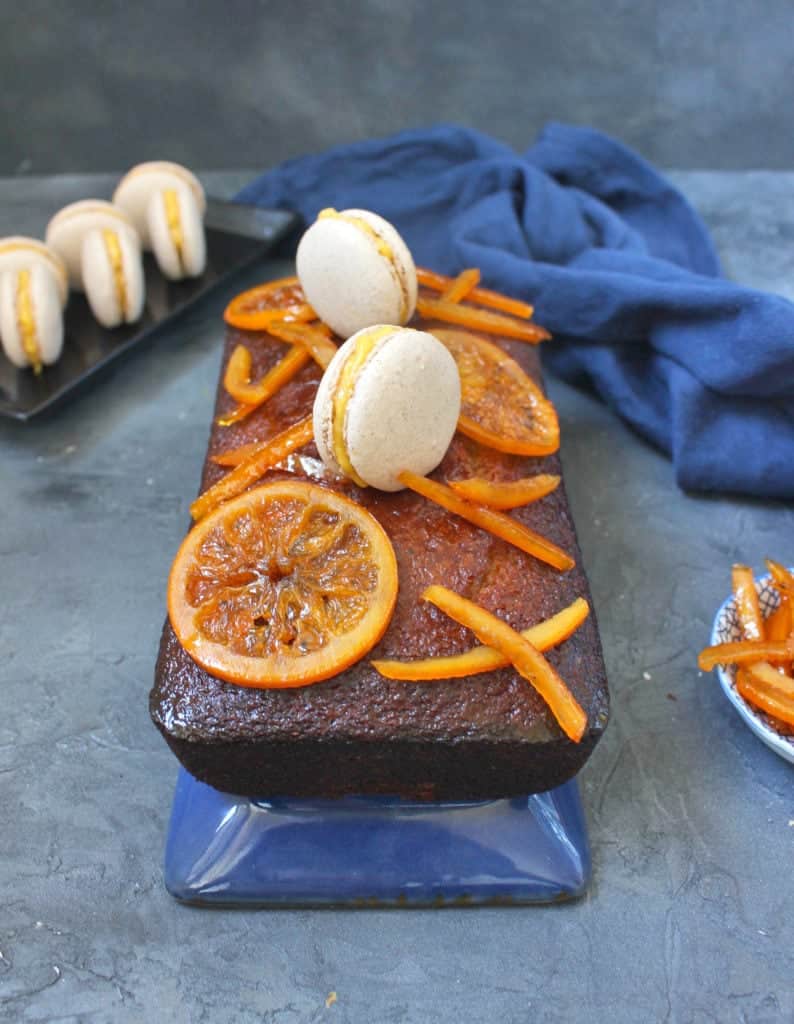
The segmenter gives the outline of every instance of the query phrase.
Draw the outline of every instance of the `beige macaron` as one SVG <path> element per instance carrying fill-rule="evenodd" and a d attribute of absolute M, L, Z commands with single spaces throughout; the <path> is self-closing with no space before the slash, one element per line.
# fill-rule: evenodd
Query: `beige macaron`
<path fill-rule="evenodd" d="M 113 195 L 113 202 L 126 211 L 137 228 L 145 249 L 151 249 L 148 222 L 148 209 L 153 196 L 164 191 L 181 187 L 187 187 L 194 198 L 199 214 L 202 219 L 206 208 L 206 199 L 203 187 L 196 176 L 184 166 L 170 161 L 148 161 L 135 166 L 126 173 L 119 183 Z"/>
<path fill-rule="evenodd" d="M 83 279 L 81 267 L 83 240 L 88 233 L 94 230 L 110 230 L 120 233 L 129 231 L 138 242 L 137 232 L 131 220 L 123 210 L 106 201 L 94 199 L 87 199 L 70 204 L 59 211 L 49 222 L 46 232 L 46 242 L 61 258 L 66 266 L 71 286 L 78 290 L 83 290 Z"/>
<path fill-rule="evenodd" d="M 87 299 L 94 315 L 101 325 L 110 328 L 137 321 L 142 314 L 145 296 L 145 287 L 141 253 L 137 237 L 132 231 L 116 230 L 106 227 L 89 231 L 83 238 L 81 254 L 82 278 Z"/>
<path fill-rule="evenodd" d="M 35 265 L 40 264 L 52 273 L 56 282 L 62 308 L 67 304 L 69 286 L 68 277 L 65 265 L 57 253 L 40 240 L 23 236 L 11 236 L 0 239 L 0 276 L 7 271 L 16 271 L 24 269 L 30 269 Z"/>
<path fill-rule="evenodd" d="M 297 250 L 297 272 L 306 297 L 322 319 L 340 336 L 347 337 L 365 327 L 382 323 L 406 324 L 414 313 L 417 295 L 417 280 L 415 266 L 409 249 L 393 225 L 371 211 L 354 209 L 340 211 L 325 209 L 303 235 Z"/>
<path fill-rule="evenodd" d="M 200 276 L 206 267 L 206 243 L 202 215 L 191 191 L 186 185 L 180 185 L 154 193 L 147 208 L 147 227 L 151 248 L 164 275 L 173 281 Z"/>
<path fill-rule="evenodd" d="M 389 492 L 403 488 L 396 475 L 406 469 L 425 476 L 442 461 L 454 434 L 460 410 L 461 390 L 458 368 L 445 346 L 430 333 L 389 325 L 378 325 L 358 331 L 342 345 L 328 366 L 318 388 L 313 411 L 315 441 L 321 457 L 328 468 L 352 479 L 361 486 L 369 485 Z"/>
<path fill-rule="evenodd" d="M 35 373 L 40 373 L 43 367 L 55 363 L 61 354 L 64 334 L 63 325 L 62 303 L 56 276 L 46 265 L 37 262 L 17 270 L 7 269 L 0 276 L 0 336 L 5 353 L 11 362 L 19 368 L 32 367 Z"/>
<path fill-rule="evenodd" d="M 132 168 L 120 182 L 114 194 L 114 201 L 127 212 L 138 230 L 145 248 L 151 249 L 163 273 L 172 280 L 201 276 L 206 266 L 206 244 L 203 218 L 206 207 L 206 197 L 200 182 L 186 167 L 170 162 L 159 161 L 144 163 Z"/>

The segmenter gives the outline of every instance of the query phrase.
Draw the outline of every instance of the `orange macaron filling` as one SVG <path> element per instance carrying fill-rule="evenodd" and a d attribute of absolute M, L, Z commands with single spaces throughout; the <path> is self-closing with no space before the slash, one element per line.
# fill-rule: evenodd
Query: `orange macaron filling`
<path fill-rule="evenodd" d="M 17 279 L 16 300 L 16 313 L 20 334 L 21 345 L 35 373 L 40 374 L 42 370 L 42 359 L 35 320 L 31 290 L 31 277 L 30 270 L 24 269 L 19 272 Z"/>
<path fill-rule="evenodd" d="M 348 453 L 344 430 L 348 406 L 354 391 L 358 375 L 373 351 L 377 343 L 398 329 L 392 325 L 384 325 L 372 329 L 361 335 L 356 344 L 355 349 L 347 359 L 341 371 L 332 404 L 332 448 L 336 461 L 343 473 L 361 487 L 368 486 L 355 471 Z"/>

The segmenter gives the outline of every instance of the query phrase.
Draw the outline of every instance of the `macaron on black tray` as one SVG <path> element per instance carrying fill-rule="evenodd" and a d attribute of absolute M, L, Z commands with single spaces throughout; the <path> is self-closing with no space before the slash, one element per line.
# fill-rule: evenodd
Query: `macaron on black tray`
<path fill-rule="evenodd" d="M 61 359 L 37 376 L 30 369 L 18 370 L 0 352 L 0 416 L 23 421 L 30 420 L 73 396 L 91 379 L 115 360 L 150 338 L 159 327 L 180 314 L 231 274 L 258 259 L 298 226 L 299 218 L 291 212 L 250 207 L 210 198 L 205 221 L 207 252 L 206 268 L 200 277 L 173 282 L 163 276 L 150 252 L 144 255 L 146 296 L 143 314 L 135 323 L 111 329 L 103 327 L 94 317 L 84 295 L 72 292 L 64 314 L 64 346 Z"/>

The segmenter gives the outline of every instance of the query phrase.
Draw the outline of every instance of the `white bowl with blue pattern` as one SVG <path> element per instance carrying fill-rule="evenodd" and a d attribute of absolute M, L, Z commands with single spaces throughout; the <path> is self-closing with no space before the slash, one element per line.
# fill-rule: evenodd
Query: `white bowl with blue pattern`
<path fill-rule="evenodd" d="M 794 763 L 794 736 L 785 736 L 776 731 L 770 723 L 769 717 L 749 704 L 738 692 L 735 685 L 736 667 L 717 665 L 716 670 L 720 684 L 726 696 L 751 731 L 771 749 L 789 762 Z M 718 610 L 714 622 L 710 641 L 711 645 L 738 641 L 743 638 L 734 598 L 732 594 Z M 767 618 L 779 605 L 780 598 L 770 576 L 766 575 L 755 580 L 755 584 L 763 617 Z"/>

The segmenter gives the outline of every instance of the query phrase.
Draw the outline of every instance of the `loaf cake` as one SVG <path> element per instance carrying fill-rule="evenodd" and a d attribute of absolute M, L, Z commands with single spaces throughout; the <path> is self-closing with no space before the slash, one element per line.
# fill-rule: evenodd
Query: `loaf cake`
<path fill-rule="evenodd" d="M 473 646 L 472 634 L 420 598 L 427 585 L 441 583 L 481 604 L 517 629 L 526 629 L 589 593 L 564 487 L 510 515 L 566 550 L 577 565 L 563 574 L 408 490 L 390 493 L 360 487 L 327 472 L 312 443 L 268 473 L 266 479 L 303 478 L 344 493 L 370 511 L 388 533 L 397 556 L 400 596 L 386 633 L 370 653 L 331 680 L 294 689 L 251 689 L 213 678 L 189 657 L 166 620 L 150 700 L 150 715 L 180 762 L 195 778 L 218 789 L 250 797 L 330 798 L 356 794 L 397 796 L 414 801 L 472 801 L 529 794 L 556 787 L 573 777 L 586 761 L 606 727 L 610 700 L 594 612 L 568 640 L 545 654 L 587 714 L 587 730 L 579 743 L 567 738 L 536 691 L 511 667 L 460 679 L 408 682 L 383 678 L 371 664 L 372 658 L 411 659 L 461 652 Z M 228 427 L 217 423 L 235 404 L 220 383 L 200 491 L 206 490 L 227 472 L 210 460 L 213 455 L 249 442 L 269 438 L 310 413 L 321 372 L 312 362 L 251 416 Z M 441 480 L 475 476 L 509 480 L 538 473 L 561 473 L 557 454 L 542 459 L 503 454 L 457 434 L 433 478 Z M 252 379 L 267 371 L 284 352 L 283 345 L 271 338 L 229 329 L 225 340 L 222 373 L 233 349 L 244 341 L 253 353 Z M 537 347 L 490 335 L 537 383 L 542 381 Z M 450 326 L 415 317 L 410 326 L 429 331 Z"/>

